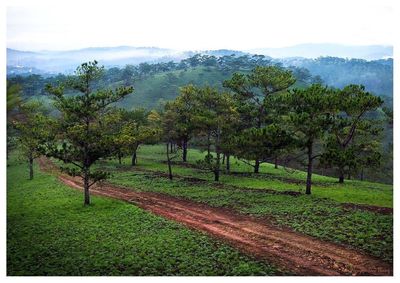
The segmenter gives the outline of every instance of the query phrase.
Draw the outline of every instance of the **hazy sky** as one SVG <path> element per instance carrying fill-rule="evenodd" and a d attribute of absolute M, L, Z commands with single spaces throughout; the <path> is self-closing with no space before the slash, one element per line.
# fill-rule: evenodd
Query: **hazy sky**
<path fill-rule="evenodd" d="M 242 50 L 265 47 L 281 47 L 304 43 L 337 43 L 351 45 L 367 45 L 372 44 L 393 45 L 394 29 L 394 0 L 269 0 L 259 1 L 255 0 L 233 1 L 203 0 L 126 1 L 112 0 L 103 2 L 83 0 L 58 0 L 56 1 L 15 1 L 7 6 L 7 47 L 23 50 L 61 50 L 100 46 L 155 46 L 183 50 L 216 49 L 225 48 Z"/>

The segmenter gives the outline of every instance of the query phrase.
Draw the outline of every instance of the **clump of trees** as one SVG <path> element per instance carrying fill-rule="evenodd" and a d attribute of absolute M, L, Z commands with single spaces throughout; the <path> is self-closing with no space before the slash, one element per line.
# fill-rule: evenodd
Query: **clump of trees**
<path fill-rule="evenodd" d="M 316 83 L 300 88 L 293 88 L 296 81 L 293 71 L 279 66 L 257 66 L 245 74 L 234 73 L 231 78 L 223 82 L 226 91 L 209 86 L 201 87 L 193 85 L 182 86 L 175 100 L 167 102 L 162 109 L 149 111 L 141 108 L 126 110 L 115 107 L 115 104 L 134 91 L 126 82 L 123 86 L 112 89 L 105 88 L 97 82 L 105 72 L 96 61 L 82 64 L 73 76 L 65 78 L 56 85 L 47 85 L 46 90 L 53 100 L 57 113 L 51 117 L 32 104 L 26 104 L 20 108 L 21 118 L 13 124 L 18 132 L 18 138 L 31 167 L 35 157 L 42 153 L 65 162 L 62 169 L 68 174 L 81 177 L 83 181 L 85 206 L 90 204 L 90 187 L 108 177 L 108 172 L 92 168 L 98 160 L 116 156 L 121 164 L 122 156 L 131 155 L 131 166 L 137 165 L 137 150 L 141 144 L 163 142 L 166 146 L 166 156 L 170 179 L 172 179 L 172 161 L 181 156 L 183 163 L 188 161 L 187 153 L 189 147 L 202 140 L 206 154 L 203 160 L 197 162 L 197 167 L 214 173 L 214 181 L 219 181 L 221 172 L 230 172 L 230 157 L 235 157 L 253 166 L 255 174 L 259 173 L 261 163 L 274 161 L 277 168 L 279 160 L 295 159 L 304 161 L 307 169 L 305 194 L 311 194 L 312 176 L 316 160 L 320 165 L 337 169 L 339 182 L 344 182 L 344 175 L 379 164 L 381 156 L 379 134 L 382 128 L 372 113 L 382 105 L 383 101 L 365 90 L 362 85 L 350 85 L 340 89 L 335 89 Z M 199 60 L 204 64 L 217 64 L 210 58 L 196 57 L 186 63 L 195 66 Z M 125 74 L 129 78 L 136 70 L 131 67 Z M 226 161 L 226 169 L 221 165 Z M 310 77 L 304 73 L 305 79 Z M 12 93 L 10 89 L 10 105 Z"/>
<path fill-rule="evenodd" d="M 198 89 L 192 85 L 188 85 L 180 88 L 180 93 L 174 101 L 168 102 L 165 106 L 165 119 L 167 119 L 167 123 L 170 123 L 174 125 L 173 134 L 173 139 L 175 143 L 179 145 L 180 148 L 182 148 L 182 161 L 185 162 L 187 161 L 187 154 L 188 144 L 190 140 L 193 136 L 195 130 L 194 119 L 195 112 L 199 106 L 196 99 L 196 95 L 198 94 Z M 169 125 L 163 125 L 169 127 Z"/>
<path fill-rule="evenodd" d="M 158 142 L 159 140 L 160 131 L 159 127 L 160 117 L 156 111 L 148 111 L 143 108 L 138 108 L 130 111 L 123 109 L 118 109 L 116 115 L 118 118 L 119 123 L 116 123 L 114 146 L 115 146 L 115 154 L 121 165 L 121 158 L 127 155 L 131 155 L 131 166 L 137 166 L 137 152 L 141 144 L 145 143 L 149 144 Z"/>
<path fill-rule="evenodd" d="M 277 66 L 257 67 L 247 74 L 236 73 L 222 84 L 232 93 L 222 93 L 210 87 L 201 88 L 190 85 L 181 89 L 181 93 L 176 100 L 166 105 L 166 114 L 170 123 L 165 124 L 174 135 L 169 137 L 177 143 L 182 138 L 181 129 L 186 131 L 184 136 L 195 136 L 206 140 L 207 152 L 204 160 L 197 162 L 201 168 L 207 168 L 214 173 L 217 182 L 221 171 L 221 153 L 228 157 L 232 155 L 253 166 L 255 174 L 259 173 L 260 163 L 274 161 L 277 168 L 279 158 L 300 160 L 305 163 L 307 172 L 305 193 L 311 195 L 312 177 L 316 160 L 320 160 L 319 165 L 338 169 L 339 183 L 344 182 L 344 173 L 379 164 L 380 154 L 380 142 L 378 133 L 382 130 L 377 120 L 369 118 L 367 115 L 382 105 L 382 99 L 366 92 L 364 87 L 359 85 L 350 85 L 340 89 L 334 89 L 317 83 L 300 89 L 292 87 L 296 80 L 291 71 Z M 190 112 L 181 110 L 180 100 L 189 96 Z"/>
<path fill-rule="evenodd" d="M 221 161 L 223 141 L 229 139 L 232 135 L 231 129 L 235 127 L 235 125 L 238 121 L 238 114 L 235 108 L 233 99 L 228 93 L 220 93 L 216 89 L 209 87 L 198 89 L 197 96 L 197 102 L 198 106 L 194 113 L 195 114 L 194 121 L 195 128 L 199 134 L 207 138 L 207 154 L 204 159 L 198 162 L 201 168 L 207 169 L 214 173 L 214 180 L 219 181 L 221 169 Z M 215 153 L 211 153 L 211 147 L 214 149 Z"/>
<path fill-rule="evenodd" d="M 187 162 L 187 156 L 188 142 L 194 135 L 206 141 L 207 154 L 204 159 L 198 162 L 200 168 L 213 172 L 215 181 L 219 181 L 221 169 L 221 159 L 223 151 L 223 141 L 228 140 L 232 132 L 231 130 L 236 126 L 239 116 L 232 96 L 227 93 L 221 93 L 216 88 L 208 87 L 196 87 L 192 85 L 188 85 L 180 89 L 180 94 L 175 101 L 166 104 L 165 108 L 164 117 L 163 129 L 169 143 L 178 145 L 178 149 L 182 151 L 182 161 Z M 168 163 L 170 166 L 170 159 L 168 155 Z"/>

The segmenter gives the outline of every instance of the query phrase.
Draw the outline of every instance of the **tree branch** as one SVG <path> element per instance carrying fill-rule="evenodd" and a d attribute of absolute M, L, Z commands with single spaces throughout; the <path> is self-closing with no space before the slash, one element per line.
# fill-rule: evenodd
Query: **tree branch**
<path fill-rule="evenodd" d="M 356 127 L 359 121 L 365 112 L 366 110 L 364 109 L 357 117 L 353 123 L 349 133 L 343 144 L 344 147 L 346 147 L 353 137 L 355 133 Z"/>
<path fill-rule="evenodd" d="M 78 163 L 75 162 L 71 160 L 68 160 L 68 162 L 76 166 L 81 169 L 83 169 L 83 166 L 78 164 Z"/>
<path fill-rule="evenodd" d="M 93 181 L 90 185 L 89 183 L 89 188 L 99 181 L 100 180 L 97 180 Z"/>

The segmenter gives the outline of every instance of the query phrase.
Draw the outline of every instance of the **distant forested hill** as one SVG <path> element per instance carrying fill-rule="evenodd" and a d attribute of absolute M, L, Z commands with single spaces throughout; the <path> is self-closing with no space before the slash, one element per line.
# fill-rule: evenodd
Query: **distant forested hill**
<path fill-rule="evenodd" d="M 309 70 L 311 74 L 320 76 L 326 84 L 337 87 L 343 87 L 348 84 L 362 84 L 370 91 L 381 96 L 393 96 L 393 59 L 390 59 L 369 61 L 358 59 L 346 59 L 334 57 L 322 57 L 315 59 L 306 59 L 302 58 L 296 59 L 283 59 L 279 62 L 282 62 L 284 66 L 295 66 L 305 68 Z"/>
<path fill-rule="evenodd" d="M 387 106 L 392 108 L 393 86 L 393 59 L 369 61 L 358 59 L 345 59 L 333 57 L 323 57 L 315 59 L 296 58 L 274 59 L 261 55 L 249 55 L 235 54 L 218 56 L 197 54 L 193 56 L 178 62 L 143 63 L 136 65 L 127 65 L 121 68 L 117 67 L 108 68 L 99 84 L 106 87 L 115 87 L 119 85 L 134 85 L 135 93 L 123 101 L 121 105 L 127 108 L 137 107 L 154 108 L 168 100 L 174 99 L 177 95 L 180 87 L 190 83 L 198 85 L 210 85 L 222 88 L 222 82 L 227 79 L 235 72 L 248 72 L 257 65 L 268 65 L 275 64 L 292 70 L 297 79 L 297 88 L 315 82 L 321 82 L 334 87 L 342 87 L 348 84 L 364 84 L 367 90 L 384 97 Z M 34 97 L 43 99 L 45 95 L 43 88 L 46 83 L 52 83 L 65 80 L 66 76 L 62 74 L 46 77 L 35 74 L 22 76 L 18 75 L 9 75 L 8 78 L 12 83 L 16 83 L 22 86 L 24 97 Z"/>

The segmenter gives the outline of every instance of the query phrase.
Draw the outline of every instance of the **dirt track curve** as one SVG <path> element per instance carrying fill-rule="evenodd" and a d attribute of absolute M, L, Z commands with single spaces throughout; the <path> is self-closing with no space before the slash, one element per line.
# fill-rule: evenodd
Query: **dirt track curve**
<path fill-rule="evenodd" d="M 138 192 L 125 188 L 108 184 L 92 186 L 91 190 L 92 194 L 118 199 L 135 204 L 144 209 L 169 219 L 176 221 L 194 229 L 203 231 L 230 244 L 247 254 L 267 261 L 298 275 L 393 275 L 392 265 L 349 248 L 339 245 L 319 240 L 315 238 L 298 233 L 278 228 L 270 224 L 250 216 L 241 215 L 225 209 L 211 207 L 206 205 L 161 194 L 146 192 Z M 60 180 L 71 187 L 82 190 L 82 183 L 80 179 L 64 175 L 59 175 Z M 46 159 L 41 159 L 40 164 L 43 169 L 48 171 L 54 169 Z"/>

